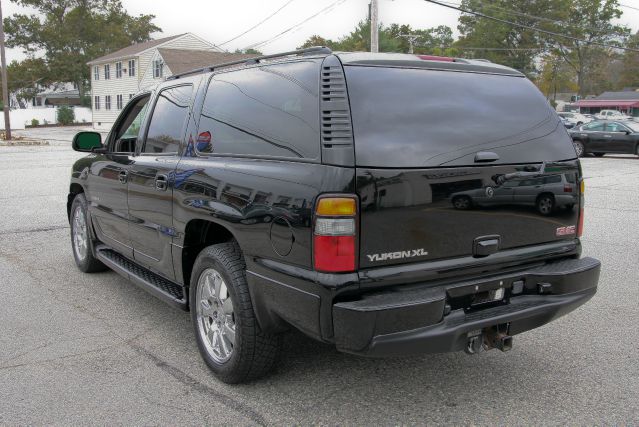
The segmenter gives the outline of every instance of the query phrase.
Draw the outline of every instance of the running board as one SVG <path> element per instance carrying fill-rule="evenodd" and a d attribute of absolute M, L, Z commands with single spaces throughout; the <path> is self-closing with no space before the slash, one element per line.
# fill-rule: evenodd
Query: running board
<path fill-rule="evenodd" d="M 183 310 L 188 310 L 186 292 L 184 287 L 165 278 L 155 273 L 111 249 L 105 246 L 101 245 L 96 248 L 96 257 L 111 269 L 129 280 L 146 291 L 171 305 L 179 308 Z"/>

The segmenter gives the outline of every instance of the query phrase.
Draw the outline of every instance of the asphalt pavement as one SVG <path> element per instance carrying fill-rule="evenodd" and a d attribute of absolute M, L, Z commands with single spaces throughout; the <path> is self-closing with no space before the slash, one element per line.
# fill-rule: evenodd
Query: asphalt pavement
<path fill-rule="evenodd" d="M 235 425 L 328 424 L 383 425 L 411 424 L 632 425 L 639 424 L 639 271 L 639 158 L 626 156 L 583 159 L 587 204 L 583 255 L 599 258 L 604 264 L 598 293 L 591 301 L 573 313 L 546 326 L 515 337 L 513 350 L 506 353 L 493 351 L 474 356 L 459 353 L 376 360 L 345 355 L 296 333 L 286 334 L 281 362 L 273 375 L 249 385 L 229 386 L 214 379 L 198 354 L 188 314 L 167 306 L 112 272 L 85 275 L 76 269 L 71 252 L 66 206 L 70 166 L 80 155 L 69 149 L 67 134 L 58 135 L 61 144 L 39 147 L 0 147 L 0 180 L 3 184 L 0 200 L 0 425 L 68 425 L 229 424 Z"/>

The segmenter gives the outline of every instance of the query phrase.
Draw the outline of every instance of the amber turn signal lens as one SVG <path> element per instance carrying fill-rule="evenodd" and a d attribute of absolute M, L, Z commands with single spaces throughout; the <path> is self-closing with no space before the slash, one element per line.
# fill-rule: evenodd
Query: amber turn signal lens
<path fill-rule="evenodd" d="M 585 181 L 582 179 L 580 183 L 580 190 L 581 194 L 584 194 L 585 192 Z"/>
<path fill-rule="evenodd" d="M 316 209 L 316 214 L 322 216 L 351 216 L 356 214 L 356 200 L 352 198 L 341 198 L 323 198 L 319 200 Z"/>

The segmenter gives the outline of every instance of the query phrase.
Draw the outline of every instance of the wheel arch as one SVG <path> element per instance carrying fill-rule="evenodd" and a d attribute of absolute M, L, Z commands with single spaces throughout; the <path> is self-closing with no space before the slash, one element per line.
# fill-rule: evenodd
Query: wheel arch
<path fill-rule="evenodd" d="M 217 222 L 201 219 L 191 219 L 186 225 L 184 233 L 184 237 L 181 258 L 181 269 L 184 286 L 189 288 L 193 266 L 197 257 L 203 249 L 211 245 L 228 242 L 232 240 L 237 240 L 231 230 L 227 227 Z"/>
<path fill-rule="evenodd" d="M 77 195 L 85 192 L 84 189 L 81 184 L 75 183 L 71 183 L 69 189 L 68 197 L 67 202 L 67 216 L 70 221 L 71 209 L 71 208 L 73 201 Z"/>

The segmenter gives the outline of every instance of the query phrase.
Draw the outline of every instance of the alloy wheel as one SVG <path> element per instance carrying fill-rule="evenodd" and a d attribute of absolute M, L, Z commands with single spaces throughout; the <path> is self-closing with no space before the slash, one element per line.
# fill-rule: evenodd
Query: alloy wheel
<path fill-rule="evenodd" d="M 73 249 L 78 260 L 82 261 L 87 257 L 88 251 L 88 237 L 86 219 L 84 211 L 81 206 L 77 206 L 73 214 L 73 229 L 72 233 L 73 239 Z"/>
<path fill-rule="evenodd" d="M 218 363 L 225 363 L 231 358 L 235 344 L 235 334 L 236 328 L 233 304 L 227 285 L 219 272 L 211 267 L 202 272 L 198 281 L 196 307 L 198 331 L 208 353 Z"/>

